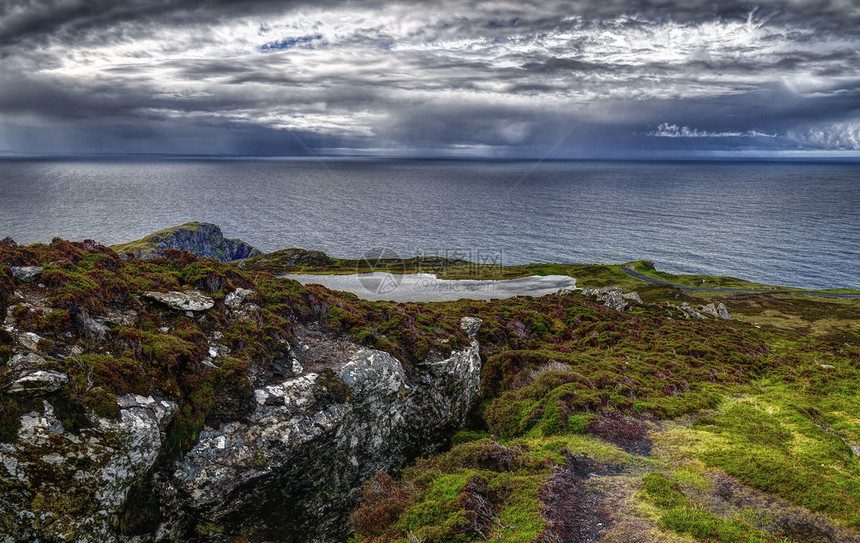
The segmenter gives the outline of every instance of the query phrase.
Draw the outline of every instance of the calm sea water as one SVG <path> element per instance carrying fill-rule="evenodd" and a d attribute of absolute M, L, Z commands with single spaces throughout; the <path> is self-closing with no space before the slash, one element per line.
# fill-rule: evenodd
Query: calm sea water
<path fill-rule="evenodd" d="M 93 239 L 107 245 L 137 239 L 153 231 L 194 220 L 218 223 L 228 237 L 238 237 L 266 251 L 292 247 L 319 249 L 338 257 L 360 257 L 373 248 L 386 247 L 404 257 L 433 251 L 490 260 L 500 255 L 503 264 L 538 262 L 620 262 L 648 258 L 669 272 L 732 275 L 752 280 L 811 288 L 860 286 L 860 165 L 777 163 L 641 163 L 585 162 L 511 163 L 414 161 L 272 160 L 50 161 L 0 160 L 0 237 L 10 236 L 19 243 L 46 242 L 56 236 L 72 240 Z"/>

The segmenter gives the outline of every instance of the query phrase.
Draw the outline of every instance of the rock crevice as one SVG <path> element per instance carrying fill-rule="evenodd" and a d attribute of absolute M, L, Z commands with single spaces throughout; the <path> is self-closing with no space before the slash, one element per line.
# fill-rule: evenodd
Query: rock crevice
<path fill-rule="evenodd" d="M 377 472 L 400 469 L 417 456 L 429 454 L 443 446 L 449 433 L 461 425 L 478 398 L 481 363 L 474 334 L 481 321 L 464 321 L 464 328 L 472 335 L 471 344 L 442 361 L 420 367 L 416 376 L 408 377 L 400 362 L 388 353 L 371 349 L 356 350 L 340 368 L 311 373 L 254 390 L 256 408 L 247 421 L 205 429 L 195 447 L 173 465 L 172 473 L 160 475 L 155 488 L 165 506 L 159 541 L 218 540 L 223 535 L 242 535 L 281 541 L 344 540 L 349 534 L 348 516 L 357 501 L 357 488 Z M 202 538 L 201 530 L 211 533 Z"/>
<path fill-rule="evenodd" d="M 71 381 L 67 375 L 48 369 L 57 362 L 34 353 L 16 355 L 14 376 L 0 387 L 0 393 L 12 396 L 30 395 L 34 407 L 22 415 L 16 441 L 0 444 L 0 542 L 8 534 L 37 541 L 71 541 L 88 542 L 227 541 L 242 537 L 263 541 L 340 541 L 349 536 L 349 515 L 357 502 L 360 485 L 379 471 L 397 471 L 419 456 L 432 454 L 445 445 L 450 434 L 461 426 L 478 399 L 481 363 L 476 337 L 481 319 L 465 318 L 460 323 L 470 342 L 443 360 L 426 362 L 408 370 L 392 354 L 320 337 L 300 339 L 309 352 L 328 348 L 338 359 L 280 381 L 262 380 L 252 389 L 250 412 L 220 423 L 213 419 L 187 452 L 177 457 L 169 453 L 168 427 L 179 409 L 176 403 L 150 396 L 122 395 L 117 398 L 117 417 L 105 418 L 88 409 L 81 427 L 68 426 L 63 411 Z"/>

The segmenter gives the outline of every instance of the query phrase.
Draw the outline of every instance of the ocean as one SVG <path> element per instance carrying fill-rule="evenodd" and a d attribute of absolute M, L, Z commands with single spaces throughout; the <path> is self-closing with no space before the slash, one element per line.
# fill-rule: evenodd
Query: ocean
<path fill-rule="evenodd" d="M 235 159 L 32 160 L 0 159 L 0 238 L 10 236 L 20 244 L 50 241 L 54 236 L 72 240 L 92 239 L 107 245 L 136 239 L 157 230 L 195 220 L 219 224 L 227 237 L 239 238 L 267 252 L 290 247 L 317 249 L 335 257 L 358 258 L 383 248 L 393 255 L 437 254 L 508 265 L 536 262 L 615 263 L 647 258 L 667 272 L 730 275 L 755 281 L 807 288 L 860 288 L 860 164 L 692 162 L 534 162 Z"/>

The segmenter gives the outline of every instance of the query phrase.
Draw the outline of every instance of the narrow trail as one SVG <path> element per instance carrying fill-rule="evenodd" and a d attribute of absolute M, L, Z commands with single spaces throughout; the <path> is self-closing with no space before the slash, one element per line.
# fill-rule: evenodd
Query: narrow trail
<path fill-rule="evenodd" d="M 626 268 L 622 268 L 625 273 L 635 278 L 656 284 L 666 285 L 683 290 L 690 291 L 721 292 L 754 293 L 799 294 L 804 295 L 819 296 L 835 298 L 860 299 L 860 295 L 856 294 L 851 294 L 829 293 L 810 291 L 780 290 L 766 290 L 744 289 L 697 287 L 679 285 L 646 276 Z"/>

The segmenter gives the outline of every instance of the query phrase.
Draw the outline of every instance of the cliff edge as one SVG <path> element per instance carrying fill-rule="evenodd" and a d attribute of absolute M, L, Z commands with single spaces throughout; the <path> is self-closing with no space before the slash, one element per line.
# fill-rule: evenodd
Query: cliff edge
<path fill-rule="evenodd" d="M 357 504 L 361 485 L 380 470 L 397 472 L 417 457 L 439 451 L 477 402 L 482 364 L 477 340 L 480 318 L 438 317 L 433 328 L 402 337 L 385 327 L 392 320 L 413 330 L 417 316 L 404 306 L 384 313 L 357 299 L 265 275 L 244 274 L 233 266 L 172 251 L 159 260 L 124 259 L 108 248 L 90 242 L 72 243 L 56 239 L 49 245 L 20 246 L 8 239 L 0 241 L 0 541 L 152 542 L 169 541 L 345 541 L 351 533 L 349 515 Z"/>
<path fill-rule="evenodd" d="M 121 255 L 131 255 L 136 258 L 152 258 L 165 251 L 171 249 L 187 251 L 197 256 L 216 259 L 225 262 L 262 255 L 262 252 L 244 241 L 224 237 L 220 227 L 214 224 L 194 221 L 152 233 L 139 240 L 112 246 L 112 249 Z"/>

